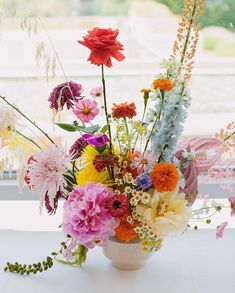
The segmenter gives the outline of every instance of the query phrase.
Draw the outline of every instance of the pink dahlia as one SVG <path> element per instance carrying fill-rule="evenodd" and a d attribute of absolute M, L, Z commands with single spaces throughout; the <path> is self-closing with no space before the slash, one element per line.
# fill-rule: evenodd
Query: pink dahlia
<path fill-rule="evenodd" d="M 101 87 L 97 87 L 93 88 L 90 92 L 90 96 L 94 98 L 100 97 L 101 96 L 103 92 L 103 88 Z"/>
<path fill-rule="evenodd" d="M 74 107 L 73 112 L 83 123 L 87 123 L 94 119 L 94 118 L 98 115 L 99 111 L 98 105 L 96 101 L 88 99 L 84 99 L 79 101 L 75 104 L 75 109 Z"/>
<path fill-rule="evenodd" d="M 226 227 L 227 227 L 228 223 L 229 222 L 224 222 L 218 226 L 216 232 L 216 239 L 219 240 L 217 239 L 222 238 Z"/>
<path fill-rule="evenodd" d="M 71 109 L 78 100 L 82 98 L 81 95 L 83 90 L 81 85 L 72 81 L 70 81 L 58 85 L 57 87 L 53 89 L 48 100 L 50 103 L 50 108 L 53 109 L 57 111 L 62 111 L 65 104 L 67 107 L 67 109 Z"/>
<path fill-rule="evenodd" d="M 115 229 L 119 223 L 111 214 L 106 206 L 109 199 L 113 197 L 113 193 L 106 186 L 99 183 L 89 183 L 84 187 L 77 186 L 69 195 L 68 199 L 64 205 L 63 223 L 62 225 L 65 232 L 70 235 L 81 244 L 82 244 L 88 248 L 93 248 L 97 244 L 103 246 L 107 244 L 108 236 L 115 236 Z"/>
<path fill-rule="evenodd" d="M 57 146 L 53 144 L 46 149 L 34 154 L 33 157 L 29 164 L 28 177 L 30 181 L 30 185 L 32 190 L 40 193 L 42 202 L 44 201 L 46 196 L 48 196 L 47 200 L 49 203 L 51 208 L 53 209 L 55 204 L 55 200 L 58 195 L 58 192 L 63 192 L 65 189 L 66 181 L 63 175 L 66 173 L 70 163 L 70 156 L 68 156 L 65 149 L 61 146 Z"/>
<path fill-rule="evenodd" d="M 140 154 L 139 152 L 138 156 L 137 156 L 130 160 L 132 161 L 131 166 L 131 167 L 137 169 L 138 173 L 142 173 L 149 172 L 152 170 L 156 163 L 157 157 L 156 155 L 149 151 L 147 151 L 143 154 Z"/>

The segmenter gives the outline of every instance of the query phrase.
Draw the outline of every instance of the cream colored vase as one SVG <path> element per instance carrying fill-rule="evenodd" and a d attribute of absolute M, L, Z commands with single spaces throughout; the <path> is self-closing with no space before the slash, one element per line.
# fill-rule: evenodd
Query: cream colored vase
<path fill-rule="evenodd" d="M 103 252 L 106 257 L 112 261 L 112 266 L 118 269 L 123 270 L 133 270 L 142 268 L 145 264 L 145 263 L 149 258 L 153 256 L 154 252 L 150 253 L 142 251 L 141 245 L 139 240 L 133 241 L 129 243 L 124 243 L 119 240 L 115 237 L 111 237 L 107 246 L 103 248 Z"/>

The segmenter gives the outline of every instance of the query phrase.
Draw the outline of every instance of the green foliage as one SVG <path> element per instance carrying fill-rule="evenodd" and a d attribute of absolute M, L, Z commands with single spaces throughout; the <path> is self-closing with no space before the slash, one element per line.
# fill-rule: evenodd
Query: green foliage
<path fill-rule="evenodd" d="M 205 37 L 203 41 L 203 45 L 204 49 L 214 51 L 214 53 L 218 56 L 235 56 L 235 41 L 231 41 L 225 40 L 222 38 L 215 37 L 211 36 L 207 36 L 209 37 Z"/>
<path fill-rule="evenodd" d="M 222 26 L 228 29 L 233 30 L 235 31 L 235 1 L 233 0 L 208 0 L 206 1 L 207 5 L 206 12 L 204 17 L 202 17 L 201 21 L 201 25 L 204 27 L 213 25 L 214 26 Z M 156 0 L 154 1 L 160 2 L 167 5 L 172 11 L 173 12 L 177 14 L 180 14 L 182 10 L 184 0 Z"/>
<path fill-rule="evenodd" d="M 62 129 L 67 131 L 70 132 L 80 131 L 80 132 L 92 134 L 98 131 L 100 127 L 99 125 L 95 125 L 88 127 L 80 126 L 76 124 L 59 123 L 56 123 L 56 125 Z"/>

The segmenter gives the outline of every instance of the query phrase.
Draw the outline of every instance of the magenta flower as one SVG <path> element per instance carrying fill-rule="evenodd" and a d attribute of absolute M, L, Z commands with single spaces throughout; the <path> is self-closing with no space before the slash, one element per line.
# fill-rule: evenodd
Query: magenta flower
<path fill-rule="evenodd" d="M 75 104 L 75 109 L 74 107 L 73 112 L 83 123 L 87 123 L 91 121 L 98 115 L 99 111 L 98 105 L 96 101 L 88 99 L 84 99 L 79 101 Z"/>
<path fill-rule="evenodd" d="M 143 154 L 141 154 L 139 153 L 137 157 L 135 157 L 132 159 L 131 168 L 136 168 L 139 174 L 141 173 L 150 172 L 153 168 L 156 163 L 157 157 L 156 155 L 149 151 L 147 151 Z"/>
<path fill-rule="evenodd" d="M 228 222 L 224 222 L 218 226 L 216 232 L 216 238 L 218 241 L 218 239 L 223 237 L 224 231 L 228 224 Z"/>
<path fill-rule="evenodd" d="M 231 205 L 231 216 L 235 216 L 235 197 L 229 197 L 228 199 Z"/>
<path fill-rule="evenodd" d="M 47 148 L 37 153 L 33 154 L 33 160 L 30 161 L 29 165 L 28 176 L 30 183 L 31 189 L 40 193 L 41 197 L 41 202 L 43 203 L 47 195 L 48 197 L 47 203 L 48 201 L 52 210 L 53 210 L 55 206 L 55 200 L 57 196 L 59 191 L 63 193 L 65 191 L 66 181 L 63 175 L 66 173 L 69 167 L 71 158 L 66 152 L 65 148 L 52 144 Z"/>
<path fill-rule="evenodd" d="M 101 246 L 106 246 L 109 236 L 115 236 L 115 228 L 119 225 L 119 221 L 113 217 L 110 212 L 106 207 L 108 200 L 113 197 L 113 193 L 105 185 L 98 183 L 89 183 L 84 187 L 77 186 L 69 195 L 68 200 L 64 203 L 63 224 L 63 230 L 74 239 L 88 248 L 93 248 L 97 243 Z"/>
<path fill-rule="evenodd" d="M 62 111 L 65 104 L 67 106 L 67 110 L 73 108 L 75 103 L 80 99 L 81 99 L 82 90 L 83 90 L 81 85 L 72 81 L 70 81 L 58 85 L 57 87 L 53 89 L 48 100 L 50 103 L 50 108 L 55 110 L 58 111 Z"/>
<path fill-rule="evenodd" d="M 77 139 L 71 147 L 69 152 L 73 157 L 73 159 L 77 159 L 81 156 L 82 152 L 84 149 L 88 144 L 86 140 L 82 137 L 78 139 Z"/>
<path fill-rule="evenodd" d="M 95 146 L 100 147 L 104 145 L 108 142 L 109 142 L 109 140 L 106 134 L 85 134 L 81 137 L 85 139 L 87 143 Z"/>
<path fill-rule="evenodd" d="M 100 97 L 101 96 L 103 92 L 103 88 L 101 87 L 97 87 L 93 88 L 90 92 L 90 96 L 94 98 Z"/>

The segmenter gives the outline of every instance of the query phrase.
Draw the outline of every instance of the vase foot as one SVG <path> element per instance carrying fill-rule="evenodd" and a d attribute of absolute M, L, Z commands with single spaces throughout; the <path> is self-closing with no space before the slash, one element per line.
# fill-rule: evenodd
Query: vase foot
<path fill-rule="evenodd" d="M 122 270 L 137 270 L 142 268 L 146 265 L 145 264 L 144 262 L 129 264 L 127 264 L 123 263 L 115 262 L 112 261 L 112 266 L 117 269 Z"/>

